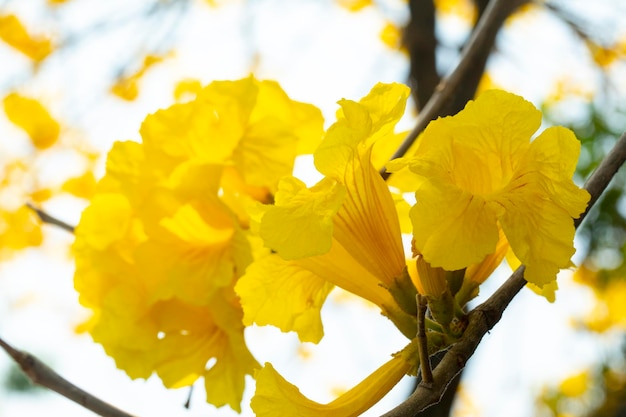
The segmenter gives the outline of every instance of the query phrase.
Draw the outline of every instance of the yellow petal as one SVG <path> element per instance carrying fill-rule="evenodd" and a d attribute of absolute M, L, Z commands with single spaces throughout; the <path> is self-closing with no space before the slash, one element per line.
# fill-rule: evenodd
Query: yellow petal
<path fill-rule="evenodd" d="M 555 280 L 549 282 L 541 287 L 529 282 L 526 286 L 534 292 L 539 295 L 543 296 L 548 302 L 553 303 L 556 298 L 556 292 L 558 289 L 558 284 L 555 278 Z"/>
<path fill-rule="evenodd" d="M 395 386 L 411 367 L 401 356 L 396 356 L 378 369 L 357 385 L 333 401 L 327 404 L 319 404 L 307 398 L 301 394 L 298 388 L 288 382 L 268 363 L 260 370 L 256 372 L 257 387 L 251 405 L 257 417 L 279 417 L 288 416 L 311 417 L 344 417 L 359 416 L 377 402 Z"/>
<path fill-rule="evenodd" d="M 361 158 L 356 156 L 345 163 L 345 170 L 340 180 L 346 190 L 346 196 L 334 220 L 335 229 L 334 236 L 341 245 L 361 264 L 379 279 L 382 283 L 388 287 L 392 285 L 394 279 L 400 275 L 405 265 L 405 260 L 401 237 L 400 226 L 392 196 L 387 186 L 370 162 L 370 152 L 366 151 Z"/>
<path fill-rule="evenodd" d="M 315 167 L 326 176 L 337 177 L 342 175 L 345 164 L 350 161 L 359 145 L 364 148 L 369 148 L 381 138 L 393 134 L 393 129 L 398 120 L 402 117 L 409 92 L 408 87 L 398 84 L 388 84 L 378 83 L 369 93 L 357 103 L 351 100 L 343 100 L 339 101 L 341 109 L 338 113 L 338 119 L 329 129 L 324 139 L 314 154 Z"/>
<path fill-rule="evenodd" d="M 495 214 L 483 199 L 444 185 L 437 186 L 430 183 L 424 183 L 422 187 L 416 191 L 417 204 L 411 209 L 411 218 L 413 225 L 415 246 L 423 255 L 425 260 L 435 267 L 441 267 L 450 271 L 461 269 L 480 261 L 487 255 L 494 251 L 498 240 L 498 231 Z"/>
<path fill-rule="evenodd" d="M 227 337 L 227 342 L 222 344 L 222 348 L 217 357 L 217 361 L 214 366 L 205 372 L 205 389 L 208 401 L 218 407 L 227 404 L 234 410 L 239 412 L 245 385 L 245 376 L 253 374 L 260 366 L 248 350 L 244 338 L 244 327 L 242 323 L 242 311 L 231 288 L 223 290 L 219 297 L 210 306 L 215 322 L 225 333 Z"/>
<path fill-rule="evenodd" d="M 267 187 L 274 192 L 278 180 L 284 176 L 291 175 L 295 156 L 302 153 L 311 153 L 317 146 L 322 138 L 323 130 L 323 120 L 320 110 L 311 105 L 297 102 L 290 99 L 278 84 L 272 81 L 259 81 L 258 86 L 258 92 L 255 105 L 250 116 L 245 134 L 234 156 L 234 161 L 245 182 L 250 185 Z"/>
<path fill-rule="evenodd" d="M 173 166 L 191 159 L 197 159 L 199 163 L 222 164 L 229 162 L 246 129 L 246 124 L 255 102 L 258 88 L 251 77 L 242 80 L 215 82 L 201 90 L 195 100 L 187 103 L 177 104 L 148 116 L 144 121 L 140 130 L 146 154 L 157 168 L 168 172 Z"/>
<path fill-rule="evenodd" d="M 130 225 L 132 213 L 132 209 L 127 199 L 123 196 L 119 194 L 99 194 L 94 197 L 90 204 L 83 212 L 80 222 L 75 231 L 76 235 L 81 237 L 87 244 L 98 250 L 106 249 L 109 245 L 125 236 Z"/>
<path fill-rule="evenodd" d="M 276 251 L 285 259 L 294 259 L 322 254 L 330 249 L 333 232 L 333 218 L 343 201 L 346 192 L 341 185 L 331 180 L 324 180 L 310 189 L 302 182 L 292 177 L 286 177 L 280 183 L 275 198 L 275 206 L 268 206 L 262 220 L 259 233 L 264 240 L 267 246 Z"/>
<path fill-rule="evenodd" d="M 564 209 L 538 195 L 521 192 L 516 195 L 510 195 L 505 199 L 499 200 L 505 211 L 499 218 L 500 223 L 516 256 L 526 267 L 524 276 L 526 280 L 541 287 L 554 280 L 558 271 L 569 266 L 571 257 L 574 253 L 573 241 L 575 230 L 572 219 Z"/>
<path fill-rule="evenodd" d="M 469 266 L 466 271 L 464 278 L 477 284 L 482 284 L 502 262 L 502 261 L 507 254 L 510 247 L 508 242 L 502 230 L 499 231 L 499 236 L 495 251 L 484 259 L 479 263 Z M 516 268 L 511 265 L 512 269 L 517 269 Z"/>
<path fill-rule="evenodd" d="M 237 283 L 235 289 L 240 298 L 244 313 L 243 324 L 273 325 L 285 332 L 295 331 L 301 341 L 317 343 L 323 337 L 323 328 L 320 315 L 322 306 L 333 285 L 327 281 L 293 262 L 284 260 L 277 255 L 272 254 L 257 260 L 248 267 L 245 274 Z"/>
<path fill-rule="evenodd" d="M 249 248 L 239 245 L 235 247 L 234 242 L 242 239 L 235 236 L 240 233 L 230 215 L 218 201 L 211 203 L 181 204 L 173 213 L 160 219 L 157 227 L 147 227 L 148 240 L 137 248 L 136 259 L 140 274 L 151 294 L 151 300 L 166 299 L 176 297 L 193 305 L 205 305 L 217 289 L 225 287 L 232 283 L 237 273 L 242 273 L 246 265 L 237 264 L 240 259 L 249 258 Z M 238 252 L 248 253 L 247 257 L 243 254 Z"/>
<path fill-rule="evenodd" d="M 44 106 L 36 100 L 22 96 L 16 93 L 12 93 L 7 96 L 3 100 L 5 112 L 10 121 L 25 131 L 29 136 L 34 146 L 39 149 L 45 149 L 50 147 L 55 144 L 58 139 L 60 131 L 60 126 L 58 122 L 54 120 Z"/>
<path fill-rule="evenodd" d="M 586 208 L 590 197 L 587 191 L 576 186 L 572 181 L 580 152 L 581 145 L 571 130 L 561 127 L 552 127 L 547 129 L 533 141 L 523 163 L 528 165 L 523 171 L 539 171 L 543 178 L 538 178 L 544 192 L 550 196 L 551 200 L 567 211 L 572 218 L 577 218 Z"/>

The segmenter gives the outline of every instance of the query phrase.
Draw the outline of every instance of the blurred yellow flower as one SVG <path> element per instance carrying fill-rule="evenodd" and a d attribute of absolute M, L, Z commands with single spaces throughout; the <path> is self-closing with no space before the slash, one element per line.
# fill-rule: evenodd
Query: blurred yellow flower
<path fill-rule="evenodd" d="M 401 30 L 398 26 L 391 22 L 387 22 L 384 26 L 379 35 L 384 44 L 390 48 L 396 50 L 401 49 L 402 45 L 402 34 Z"/>
<path fill-rule="evenodd" d="M 549 128 L 531 142 L 530 137 L 541 124 L 541 113 L 530 103 L 515 95 L 498 90 L 491 90 L 484 93 L 458 114 L 431 122 L 419 139 L 414 156 L 392 161 L 387 169 L 398 170 L 407 166 L 417 176 L 419 183 L 416 193 L 417 204 L 411 210 L 416 248 L 430 264 L 451 271 L 461 269 L 478 262 L 495 251 L 498 240 L 498 227 L 502 228 L 512 250 L 526 267 L 525 278 L 540 287 L 553 281 L 560 269 L 568 267 L 573 253 L 574 219 L 586 209 L 590 194 L 574 185 L 572 178 L 581 146 L 570 130 L 560 127 Z"/>
<path fill-rule="evenodd" d="M 91 170 L 86 170 L 83 174 L 69 179 L 65 181 L 61 187 L 61 190 L 68 193 L 80 198 L 89 199 L 93 196 L 96 191 L 96 180 L 94 175 Z"/>
<path fill-rule="evenodd" d="M 356 12 L 374 4 L 372 0 L 336 0 L 338 5 L 352 12 Z"/>
<path fill-rule="evenodd" d="M 583 372 L 570 376 L 563 380 L 560 385 L 560 390 L 563 395 L 570 397 L 579 397 L 585 393 L 588 389 L 589 385 L 591 381 L 591 376 L 588 371 L 583 371 Z"/>
<path fill-rule="evenodd" d="M 473 24 L 476 20 L 477 16 L 477 12 L 475 4 L 469 0 L 434 0 L 435 6 L 438 12 L 445 14 L 454 15 Z"/>
<path fill-rule="evenodd" d="M 0 38 L 6 43 L 30 58 L 36 63 L 43 61 L 53 50 L 53 45 L 49 39 L 42 37 L 36 37 L 28 33 L 27 29 L 15 15 L 4 15 L 0 17 Z"/>
<path fill-rule="evenodd" d="M 58 139 L 60 131 L 60 125 L 50 114 L 44 106 L 36 100 L 21 95 L 17 93 L 11 93 L 5 97 L 3 101 L 5 113 L 10 121 L 25 131 L 29 136 L 34 146 L 39 149 L 45 149 L 50 147 L 56 143 Z"/>
<path fill-rule="evenodd" d="M 139 91 L 138 83 L 151 67 L 163 61 L 164 57 L 152 55 L 146 55 L 140 68 L 132 74 L 119 77 L 111 88 L 112 93 L 122 99 L 129 101 L 133 101 L 138 97 Z"/>
<path fill-rule="evenodd" d="M 623 56 L 623 51 L 619 44 L 607 47 L 587 39 L 585 43 L 589 51 L 594 62 L 599 66 L 603 68 L 607 68 Z"/>
<path fill-rule="evenodd" d="M 0 210 L 0 249 L 2 257 L 9 256 L 12 251 L 19 250 L 33 246 L 38 246 L 42 243 L 43 237 L 41 229 L 41 223 L 35 213 L 29 207 L 22 206 L 17 209 L 10 211 Z"/>

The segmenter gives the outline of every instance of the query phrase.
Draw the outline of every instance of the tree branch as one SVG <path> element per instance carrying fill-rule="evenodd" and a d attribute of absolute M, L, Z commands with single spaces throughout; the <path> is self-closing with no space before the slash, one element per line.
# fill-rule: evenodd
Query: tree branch
<path fill-rule="evenodd" d="M 69 232 L 70 233 L 74 233 L 75 227 L 68 224 L 50 215 L 41 209 L 36 207 L 30 203 L 27 203 L 26 206 L 35 212 L 39 218 L 42 222 L 57 226 L 58 227 Z"/>
<path fill-rule="evenodd" d="M 511 301 L 524 286 L 526 282 L 523 276 L 524 272 L 524 266 L 520 266 L 492 296 L 469 313 L 469 324 L 461 340 L 453 345 L 433 372 L 433 384 L 429 387 L 419 386 L 409 398 L 394 409 L 383 415 L 383 417 L 414 417 L 427 408 L 439 402 L 446 390 L 449 383 L 463 368 L 476 349 L 485 334 L 494 327 Z M 626 132 L 619 139 L 611 151 L 587 181 L 584 188 L 590 193 L 591 197 L 587 210 L 574 223 L 577 228 L 607 187 L 613 177 L 626 160 Z"/>
<path fill-rule="evenodd" d="M 0 338 L 0 345 L 14 361 L 18 364 L 29 379 L 35 384 L 40 385 L 54 391 L 78 404 L 83 407 L 103 417 L 132 417 L 132 415 L 120 410 L 79 388 L 63 378 L 33 355 L 26 352 L 17 350 Z"/>
<path fill-rule="evenodd" d="M 437 42 L 435 34 L 435 8 L 433 0 L 409 0 L 410 20 L 403 32 L 403 42 L 409 53 L 410 66 L 409 83 L 412 92 L 412 96 L 417 108 L 421 109 L 429 100 L 440 81 L 436 66 L 436 50 Z"/>
<path fill-rule="evenodd" d="M 474 65 L 474 60 L 478 57 L 484 46 L 489 40 L 494 28 L 499 28 L 504 14 L 510 13 L 514 6 L 518 7 L 529 0 L 491 0 L 464 49 L 459 63 L 453 72 L 439 84 L 431 98 L 419 114 L 416 125 L 392 157 L 392 159 L 402 157 L 408 150 L 418 136 L 425 128 L 430 121 L 443 114 L 454 99 L 456 91 Z M 386 180 L 391 174 L 383 169 L 381 174 Z"/>

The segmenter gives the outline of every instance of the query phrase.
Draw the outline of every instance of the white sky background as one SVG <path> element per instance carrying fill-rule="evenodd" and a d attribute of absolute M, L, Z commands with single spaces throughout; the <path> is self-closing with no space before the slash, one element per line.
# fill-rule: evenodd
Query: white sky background
<path fill-rule="evenodd" d="M 194 4 L 194 13 L 188 14 L 171 43 L 176 46 L 176 56 L 151 70 L 143 80 L 139 99 L 130 105 L 106 94 L 115 65 L 136 55 L 142 33 L 140 25 L 83 43 L 51 57 L 42 76 L 31 84 L 25 61 L 4 46 L 0 46 L 0 89 L 16 87 L 35 96 L 45 98 L 63 113 L 58 115 L 74 127 L 71 134 L 85 134 L 97 148 L 106 151 L 114 140 L 139 139 L 138 128 L 145 115 L 172 103 L 173 85 L 180 79 L 193 76 L 207 83 L 215 79 L 238 79 L 249 74 L 255 53 L 261 57 L 254 73 L 260 78 L 277 79 L 292 98 L 315 104 L 323 110 L 329 125 L 334 120 L 335 102 L 342 98 L 359 99 L 377 82 L 404 81 L 408 71 L 405 57 L 388 49 L 377 39 L 384 22 L 372 9 L 353 15 L 333 5 L 331 0 L 249 0 L 247 10 L 242 1 L 231 0 L 216 9 Z M 188 390 L 166 391 L 158 380 L 130 381 L 88 336 L 75 336 L 73 328 L 84 316 L 72 287 L 72 266 L 65 250 L 72 237 L 49 226 L 44 256 L 39 250 L 27 251 L 12 262 L 0 263 L 0 335 L 15 346 L 33 352 L 74 383 L 127 411 L 140 416 L 235 416 L 227 407 L 217 410 L 205 404 L 202 382 L 196 385 L 191 410 L 182 409 Z M 599 348 L 598 342 L 573 333 L 568 319 L 590 303 L 590 295 L 569 283 L 565 272 L 555 305 L 524 290 L 508 309 L 501 323 L 486 337 L 465 375 L 464 385 L 479 416 L 533 416 L 535 392 L 546 379 L 556 381 L 592 361 Z M 405 346 L 405 338 L 375 310 L 359 302 L 345 302 L 340 293 L 334 293 L 323 311 L 326 335 L 320 346 L 305 345 L 310 358 L 303 362 L 297 354 L 297 338 L 268 327 L 247 329 L 248 344 L 260 363 L 268 361 L 313 400 L 329 401 L 335 388 L 350 388 L 388 359 L 389 355 Z M 499 42 L 499 52 L 491 62 L 490 71 L 497 84 L 537 102 L 544 98 L 552 80 L 567 75 L 593 89 L 599 88 L 597 75 L 587 66 L 584 49 L 573 44 L 571 34 L 547 15 L 535 15 L 508 26 Z M 91 413 L 53 393 L 23 394 L 0 392 L 0 417 L 38 415 L 87 416 Z M 87 27 L 96 9 L 121 10 L 126 1 L 75 0 L 59 9 L 59 21 L 74 28 Z M 24 153 L 25 137 L 0 115 L 0 153 Z M 69 199 L 58 199 L 45 206 L 49 212 L 75 225 L 83 205 Z M 41 20 L 42 2 L 37 0 L 1 1 L 6 10 L 15 10 L 29 22 Z M 51 181 L 80 171 L 69 158 L 44 168 Z M 366 415 L 379 415 L 401 400 L 411 387 L 401 383 L 392 395 Z M 446 19 L 439 31 L 450 34 L 450 45 L 459 41 L 467 29 L 456 19 Z M 402 22 L 405 6 L 398 0 L 385 9 L 389 17 Z M 497 278 L 481 291 L 488 295 L 499 282 Z M 6 369 L 10 362 L 0 353 L 0 369 Z M 252 415 L 244 399 L 244 415 Z M 597 1 L 615 7 L 616 1 Z M 145 39 L 155 43 L 156 32 Z M 411 126 L 411 117 L 404 121 L 404 127 Z"/>

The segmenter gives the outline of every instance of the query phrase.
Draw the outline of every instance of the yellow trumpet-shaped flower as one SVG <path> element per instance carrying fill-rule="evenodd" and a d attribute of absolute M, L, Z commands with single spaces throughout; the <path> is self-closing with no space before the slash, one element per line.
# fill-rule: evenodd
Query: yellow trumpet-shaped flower
<path fill-rule="evenodd" d="M 419 139 L 414 156 L 391 162 L 387 168 L 395 171 L 406 165 L 419 179 L 415 194 L 417 201 L 411 212 L 416 247 L 430 265 L 453 271 L 480 262 L 484 257 L 495 252 L 498 239 L 498 228 L 501 227 L 514 253 L 526 267 L 525 279 L 539 286 L 552 282 L 560 269 L 568 267 L 573 253 L 574 219 L 586 209 L 590 194 L 574 185 L 572 179 L 581 145 L 570 130 L 560 127 L 549 128 L 532 141 L 530 139 L 541 123 L 541 113 L 530 103 L 515 95 L 499 90 L 486 91 L 457 115 L 432 121 Z"/>
<path fill-rule="evenodd" d="M 410 340 L 416 334 L 415 301 L 416 290 L 407 274 L 399 220 L 392 195 L 372 162 L 373 148 L 377 140 L 394 139 L 393 128 L 403 113 L 409 90 L 404 86 L 379 84 L 361 101 L 341 100 L 337 122 L 331 126 L 314 155 L 315 166 L 326 177 L 310 188 L 295 178 L 287 177 L 280 181 L 273 205 L 258 207 L 253 216 L 259 235 L 273 252 L 251 264 L 234 289 L 241 298 L 245 324 L 272 324 L 284 331 L 295 331 L 302 341 L 318 342 L 323 335 L 320 310 L 329 292 L 335 285 L 376 304 Z M 393 387 L 406 373 L 415 371 L 416 353 L 406 356 L 403 351 L 351 390 L 326 405 L 318 404 L 304 397 L 297 388 L 286 381 L 268 364 L 256 373 L 257 387 L 251 406 L 259 416 L 295 415 L 302 416 L 357 416 L 369 408 Z"/>
<path fill-rule="evenodd" d="M 300 181 L 294 178 L 286 178 L 281 181 L 275 197 L 275 205 L 262 207 L 260 217 L 259 234 L 267 246 L 276 252 L 253 264 L 237 284 L 236 291 L 241 297 L 244 310 L 244 323 L 273 324 L 285 331 L 297 331 L 301 340 L 316 342 L 323 336 L 319 313 L 325 298 L 333 285 L 337 285 L 378 305 L 410 339 L 415 335 L 415 320 L 399 304 L 390 291 L 405 277 L 414 294 L 403 294 L 414 302 L 415 290 L 404 272 L 405 260 L 398 218 L 392 197 L 386 185 L 370 161 L 372 145 L 377 138 L 393 134 L 393 127 L 402 114 L 408 91 L 405 86 L 380 84 L 361 102 L 342 100 L 338 121 L 330 127 L 324 140 L 315 153 L 315 165 L 327 177 L 309 189 Z M 288 290 L 290 297 L 284 297 Z"/>
<path fill-rule="evenodd" d="M 304 417 L 358 417 L 389 392 L 411 368 L 411 363 L 398 354 L 354 387 L 333 401 L 327 404 L 320 404 L 307 398 L 301 394 L 297 387 L 287 381 L 268 363 L 261 369 L 256 372 L 257 388 L 255 395 L 252 400 L 251 405 L 257 417 L 281 417 L 286 415 Z"/>

